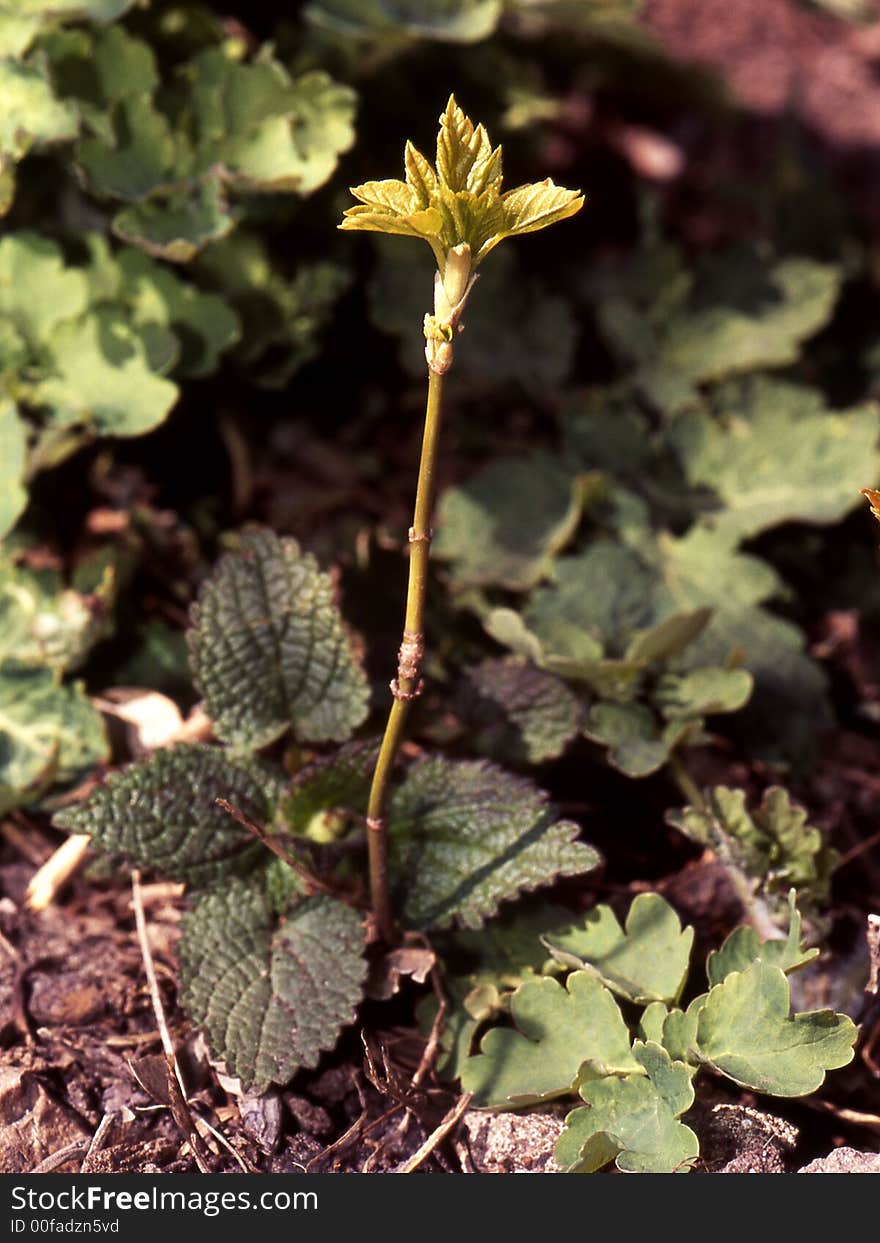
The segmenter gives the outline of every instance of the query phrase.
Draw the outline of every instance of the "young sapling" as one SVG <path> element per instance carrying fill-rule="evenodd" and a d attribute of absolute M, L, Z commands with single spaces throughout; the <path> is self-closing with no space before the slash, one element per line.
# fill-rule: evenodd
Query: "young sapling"
<path fill-rule="evenodd" d="M 440 120 L 435 167 L 408 141 L 405 150 L 405 180 L 372 181 L 351 189 L 359 204 L 346 210 L 340 228 L 417 237 L 429 243 L 436 260 L 433 313 L 426 313 L 423 326 L 428 377 L 427 401 L 412 526 L 408 533 L 410 556 L 405 616 L 396 677 L 391 682 L 392 703 L 372 779 L 367 811 L 371 904 L 376 934 L 387 942 L 394 936 L 388 879 L 387 811 L 391 776 L 412 702 L 421 694 L 425 646 L 424 617 L 436 462 L 440 428 L 444 379 L 453 364 L 455 336 L 463 330 L 462 315 L 476 281 L 480 263 L 504 238 L 536 231 L 578 213 L 585 200 L 580 191 L 558 187 L 549 179 L 502 192 L 502 147 L 493 148 L 483 125 L 474 125 L 451 96 Z"/>

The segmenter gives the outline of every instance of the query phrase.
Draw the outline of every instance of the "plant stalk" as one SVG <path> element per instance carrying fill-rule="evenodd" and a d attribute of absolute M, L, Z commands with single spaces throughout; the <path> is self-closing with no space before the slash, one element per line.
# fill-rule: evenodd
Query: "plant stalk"
<path fill-rule="evenodd" d="M 390 683 L 393 699 L 372 779 L 367 812 L 367 833 L 371 903 L 377 934 L 388 943 L 393 935 L 388 873 L 388 840 L 387 807 L 392 771 L 403 738 L 410 707 L 422 690 L 421 672 L 424 656 L 424 617 L 429 558 L 432 533 L 430 524 L 434 497 L 434 479 L 441 418 L 444 374 L 429 367 L 428 393 L 413 520 L 409 533 L 409 574 L 403 635 L 399 651 L 397 677 Z"/>

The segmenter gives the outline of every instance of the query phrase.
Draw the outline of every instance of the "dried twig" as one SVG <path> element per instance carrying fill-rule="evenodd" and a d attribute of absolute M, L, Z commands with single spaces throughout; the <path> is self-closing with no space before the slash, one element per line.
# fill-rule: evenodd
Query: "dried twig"
<path fill-rule="evenodd" d="M 46 1157 L 30 1170 L 30 1174 L 44 1174 L 53 1172 L 55 1169 L 87 1151 L 91 1141 L 87 1139 L 82 1139 L 73 1142 Z"/>
<path fill-rule="evenodd" d="M 88 851 L 91 839 L 87 834 L 73 834 L 65 841 L 36 872 L 29 883 L 26 892 L 26 905 L 34 912 L 44 911 L 52 902 L 59 891 L 76 872 L 85 858 Z"/>
<path fill-rule="evenodd" d="M 405 1174 L 414 1172 L 456 1126 L 467 1109 L 472 1098 L 472 1094 L 466 1093 L 460 1097 L 455 1106 L 448 1112 L 435 1130 L 412 1156 L 399 1168 L 398 1173 Z"/>
<path fill-rule="evenodd" d="M 91 1172 L 93 1159 L 96 1155 L 106 1144 L 108 1135 L 117 1117 L 116 1113 L 110 1113 L 103 1116 L 93 1136 L 80 1166 L 80 1173 L 86 1173 Z"/>
<path fill-rule="evenodd" d="M 313 875 L 295 856 L 290 853 L 276 837 L 270 834 L 239 808 L 227 800 L 219 797 L 214 800 L 215 804 L 228 814 L 251 833 L 257 840 L 289 866 L 300 878 L 310 891 L 318 891 L 332 896 L 335 892 L 332 887 Z"/>

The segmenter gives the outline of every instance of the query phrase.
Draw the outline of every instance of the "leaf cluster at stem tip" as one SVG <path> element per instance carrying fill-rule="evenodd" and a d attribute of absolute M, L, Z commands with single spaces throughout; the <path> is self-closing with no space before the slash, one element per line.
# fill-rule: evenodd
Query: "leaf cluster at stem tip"
<path fill-rule="evenodd" d="M 474 268 L 501 241 L 511 236 L 533 232 L 574 215 L 584 204 L 582 192 L 557 186 L 549 179 L 502 192 L 502 147 L 493 147 L 482 124 L 475 126 L 451 96 L 440 117 L 435 167 L 408 141 L 405 150 L 406 180 L 371 181 L 350 190 L 361 203 L 346 210 L 340 228 L 419 237 L 429 242 L 442 276 L 446 275 L 447 255 L 456 247 L 469 246 Z"/>

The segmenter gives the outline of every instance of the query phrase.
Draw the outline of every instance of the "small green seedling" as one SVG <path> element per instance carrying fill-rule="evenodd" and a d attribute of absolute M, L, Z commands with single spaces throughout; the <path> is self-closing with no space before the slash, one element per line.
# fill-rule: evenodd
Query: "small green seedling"
<path fill-rule="evenodd" d="M 567 1172 L 593 1172 L 614 1161 L 619 1169 L 632 1172 L 687 1172 L 699 1156 L 698 1137 L 681 1119 L 695 1102 L 694 1080 L 707 1069 L 751 1090 L 783 1097 L 807 1096 L 822 1085 L 826 1072 L 849 1064 L 858 1030 L 848 1017 L 826 1010 L 792 1015 L 788 974 L 808 964 L 819 952 L 801 946 L 801 921 L 793 889 L 789 893 L 790 927 L 786 939 L 763 941 L 751 927 L 738 927 L 707 961 L 708 989 L 682 1008 L 694 930 L 682 928 L 676 914 L 659 894 L 637 895 L 622 928 L 609 906 L 598 906 L 581 921 L 544 930 L 538 955 L 523 954 L 519 940 L 507 930 L 520 969 L 510 959 L 500 973 L 498 944 L 490 950 L 492 970 L 472 976 L 449 1034 L 449 1064 L 479 1107 L 512 1109 L 552 1099 L 578 1096 L 586 1103 L 570 1111 L 555 1149 L 556 1162 Z M 468 1051 L 487 1018 L 497 1020 L 509 1014 L 510 1025 L 490 1027 L 472 1056 Z M 635 1023 L 633 1006 L 642 1012 Z"/>

